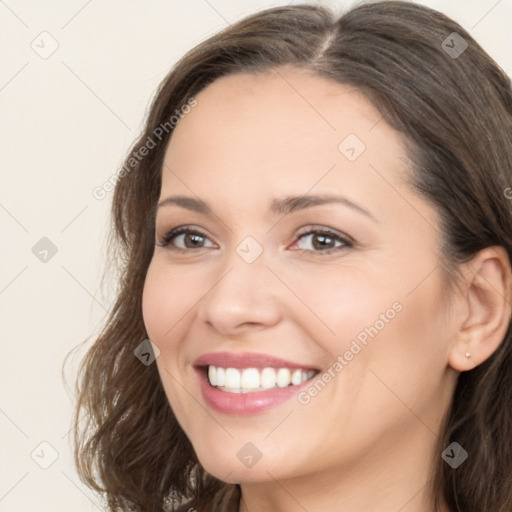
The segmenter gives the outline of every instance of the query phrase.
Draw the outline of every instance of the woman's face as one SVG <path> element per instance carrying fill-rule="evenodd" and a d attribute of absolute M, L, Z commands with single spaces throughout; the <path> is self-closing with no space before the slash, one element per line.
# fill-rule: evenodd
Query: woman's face
<path fill-rule="evenodd" d="M 222 77 L 197 95 L 197 105 L 178 123 L 166 152 L 156 224 L 157 245 L 147 275 L 143 299 L 144 320 L 149 337 L 160 350 L 157 365 L 167 397 L 178 420 L 206 470 L 227 482 L 254 482 L 299 477 L 327 471 L 334 477 L 345 469 L 377 464 L 388 470 L 418 459 L 418 471 L 429 463 L 430 450 L 453 391 L 456 373 L 447 363 L 452 333 L 447 287 L 439 265 L 439 236 L 435 211 L 405 183 L 409 167 L 401 137 L 383 121 L 378 111 L 355 89 L 290 69 L 283 69 L 278 73 Z"/>

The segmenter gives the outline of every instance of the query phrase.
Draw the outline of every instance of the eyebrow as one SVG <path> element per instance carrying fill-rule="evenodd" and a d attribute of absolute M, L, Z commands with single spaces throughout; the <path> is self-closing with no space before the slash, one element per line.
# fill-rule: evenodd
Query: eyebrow
<path fill-rule="evenodd" d="M 311 207 L 329 204 L 341 204 L 354 210 L 376 221 L 376 219 L 369 211 L 345 197 L 333 195 L 303 195 L 301 196 L 290 196 L 280 199 L 274 199 L 271 203 L 270 211 L 276 215 L 285 215 L 300 210 L 306 209 Z M 174 205 L 202 214 L 207 215 L 212 213 L 211 207 L 206 203 L 200 199 L 186 196 L 171 196 L 164 199 L 158 203 L 157 207 L 160 208 L 165 206 Z"/>
<path fill-rule="evenodd" d="M 183 196 L 170 196 L 163 200 L 158 203 L 157 208 L 170 205 L 175 205 L 199 213 L 207 215 L 213 212 L 212 211 L 211 208 L 204 202 L 202 200 L 191 197 Z"/>
<path fill-rule="evenodd" d="M 376 220 L 370 212 L 361 206 L 346 198 L 341 196 L 331 195 L 304 195 L 300 196 L 291 196 L 280 199 L 273 200 L 271 204 L 271 211 L 276 214 L 283 215 L 299 210 L 321 205 L 330 204 L 341 204 L 348 207 L 373 219 Z"/>

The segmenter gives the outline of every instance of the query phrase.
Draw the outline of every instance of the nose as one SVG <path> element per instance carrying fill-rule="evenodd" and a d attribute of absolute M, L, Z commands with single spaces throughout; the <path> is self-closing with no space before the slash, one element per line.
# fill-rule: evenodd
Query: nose
<path fill-rule="evenodd" d="M 260 330 L 277 325 L 282 317 L 281 302 L 278 296 L 278 282 L 267 267 L 263 254 L 254 263 L 247 263 L 235 253 L 228 261 L 224 262 L 222 270 L 203 299 L 198 306 L 198 319 L 207 324 L 223 336 L 238 336 L 248 331 Z"/>

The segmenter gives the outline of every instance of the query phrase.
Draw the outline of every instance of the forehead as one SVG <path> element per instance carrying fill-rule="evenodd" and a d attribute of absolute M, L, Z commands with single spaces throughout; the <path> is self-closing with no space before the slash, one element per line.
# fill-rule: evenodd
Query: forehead
<path fill-rule="evenodd" d="M 251 74 L 242 73 L 220 78 L 196 95 L 197 106 L 184 116 L 175 129 L 167 149 L 163 174 L 162 189 L 175 188 L 185 191 L 187 186 L 197 193 L 208 193 L 212 186 L 217 190 L 223 187 L 236 188 L 254 195 L 263 188 L 296 188 L 295 193 L 303 193 L 317 182 L 317 187 L 331 188 L 339 185 L 342 177 L 346 189 L 357 187 L 371 187 L 376 178 L 375 169 L 387 172 L 393 168 L 395 173 L 406 164 L 405 151 L 400 136 L 382 120 L 380 112 L 356 89 L 300 70 L 287 68 Z"/>

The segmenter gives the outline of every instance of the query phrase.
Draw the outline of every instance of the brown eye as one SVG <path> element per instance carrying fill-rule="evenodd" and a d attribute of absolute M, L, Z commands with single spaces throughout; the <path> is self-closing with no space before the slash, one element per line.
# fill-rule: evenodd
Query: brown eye
<path fill-rule="evenodd" d="M 334 248 L 336 246 L 336 242 L 334 238 L 328 235 L 322 234 L 312 234 L 312 245 L 316 250 L 322 250 L 330 248 Z"/>
<path fill-rule="evenodd" d="M 183 237 L 183 245 L 187 248 L 192 248 L 203 247 L 205 242 L 205 237 L 199 234 L 195 233 L 187 233 L 182 235 Z"/>
<path fill-rule="evenodd" d="M 187 228 L 178 228 L 170 232 L 165 236 L 160 245 L 164 247 L 169 246 L 169 248 L 173 248 L 178 250 L 197 249 L 213 247 L 214 245 L 210 239 L 205 235 L 195 230 Z"/>
<path fill-rule="evenodd" d="M 328 231 L 318 230 L 312 230 L 297 236 L 297 240 L 296 245 L 298 249 L 305 251 L 322 252 L 326 253 L 338 251 L 353 246 L 353 243 L 340 234 Z"/>

